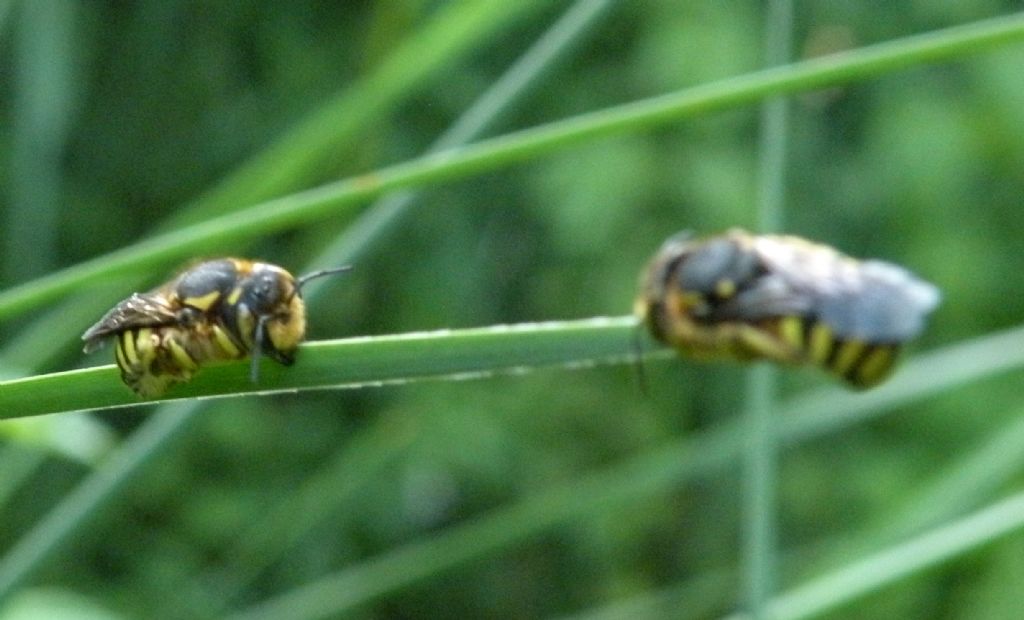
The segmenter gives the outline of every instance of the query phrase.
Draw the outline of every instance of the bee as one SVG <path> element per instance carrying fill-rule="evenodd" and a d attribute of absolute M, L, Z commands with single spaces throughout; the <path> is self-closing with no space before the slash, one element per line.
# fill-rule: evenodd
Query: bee
<path fill-rule="evenodd" d="M 124 382 L 141 397 L 150 398 L 163 394 L 170 386 L 190 380 L 203 364 L 211 361 L 241 359 L 251 354 L 251 380 L 257 382 L 260 355 L 265 355 L 286 366 L 294 362 L 296 351 L 306 332 L 305 306 L 301 296 L 302 286 L 314 278 L 350 270 L 350 266 L 319 271 L 297 278 L 281 267 L 267 263 L 235 258 L 225 258 L 202 262 L 184 270 L 170 281 L 147 293 L 136 293 L 119 303 L 83 334 L 84 352 L 89 353 L 101 347 L 108 338 L 115 338 L 115 359 Z"/>
<path fill-rule="evenodd" d="M 666 241 L 642 276 L 641 291 L 635 303 L 635 313 L 656 339 L 699 358 L 763 359 L 786 364 L 811 364 L 827 370 L 855 388 L 868 388 L 881 383 L 890 373 L 901 347 L 923 330 L 926 316 L 940 303 L 940 290 L 899 266 L 879 260 L 858 261 L 829 247 L 794 236 L 756 235 L 734 228 L 723 235 L 694 240 L 685 232 Z"/>

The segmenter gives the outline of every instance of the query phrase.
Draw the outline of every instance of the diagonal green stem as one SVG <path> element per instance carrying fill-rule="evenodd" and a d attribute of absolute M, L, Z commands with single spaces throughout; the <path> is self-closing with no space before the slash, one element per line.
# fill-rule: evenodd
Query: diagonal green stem
<path fill-rule="evenodd" d="M 503 0 L 485 0 L 466 3 L 452 3 L 440 6 L 427 24 L 407 38 L 364 78 L 340 92 L 201 196 L 192 206 L 174 215 L 163 226 L 164 230 L 196 222 L 267 199 L 312 182 L 317 172 L 326 168 L 325 162 L 338 158 L 364 134 L 368 126 L 378 125 L 399 102 L 415 94 L 425 79 L 438 74 L 478 47 L 496 32 L 513 27 L 516 21 L 545 7 L 546 3 L 533 0 L 510 2 Z"/>
<path fill-rule="evenodd" d="M 157 402 L 254 393 L 292 392 L 302 389 L 344 388 L 400 383 L 425 378 L 465 378 L 520 371 L 552 365 L 581 365 L 633 358 L 632 344 L 636 325 L 633 316 L 416 333 L 307 343 L 299 350 L 300 362 L 288 368 L 264 360 L 258 386 L 249 382 L 248 361 L 206 367 L 189 383 L 173 387 L 165 399 Z M 120 382 L 115 365 L 109 365 L 0 382 L 0 420 L 66 411 L 137 406 L 141 401 Z"/>
<path fill-rule="evenodd" d="M 275 200 L 171 232 L 0 292 L 0 318 L 9 317 L 50 301 L 72 289 L 97 282 L 111 276 L 213 250 L 218 245 L 250 238 L 326 217 L 390 191 L 472 176 L 581 142 L 620 133 L 641 131 L 693 116 L 753 103 L 767 97 L 809 90 L 866 79 L 924 63 L 953 58 L 1024 40 L 1024 14 L 978 22 L 754 73 L 579 116 L 489 140 L 470 147 L 452 149 Z"/>
<path fill-rule="evenodd" d="M 773 601 L 770 607 L 772 618 L 794 620 L 816 616 L 881 588 L 905 577 L 930 568 L 1024 528 L 1024 493 L 1019 493 L 984 508 L 965 518 L 936 528 L 924 534 L 847 565 L 833 572 L 814 579 L 783 594 Z"/>

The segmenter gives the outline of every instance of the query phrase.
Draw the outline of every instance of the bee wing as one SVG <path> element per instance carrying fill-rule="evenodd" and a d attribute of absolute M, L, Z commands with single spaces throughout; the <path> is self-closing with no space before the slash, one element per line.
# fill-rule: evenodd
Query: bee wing
<path fill-rule="evenodd" d="M 135 293 L 115 306 L 83 334 L 82 338 L 85 342 L 84 351 L 88 353 L 100 347 L 105 337 L 126 330 L 141 327 L 149 327 L 172 324 L 177 321 L 176 312 L 163 297 L 151 293 L 143 294 Z"/>
<path fill-rule="evenodd" d="M 766 271 L 753 284 L 744 288 L 715 312 L 715 319 L 749 321 L 795 315 L 826 323 L 838 338 L 864 340 L 870 342 L 901 342 L 913 338 L 923 329 L 925 316 L 938 305 L 941 296 L 937 288 L 921 280 L 903 268 L 883 261 L 873 260 L 860 262 L 840 254 L 831 248 L 795 238 L 766 236 L 755 238 L 755 248 Z"/>
<path fill-rule="evenodd" d="M 941 295 L 936 287 L 918 278 L 904 268 L 879 260 L 858 261 L 840 254 L 832 248 L 793 238 L 762 237 L 757 239 L 757 248 L 770 278 L 781 280 L 782 284 L 772 282 L 757 286 L 753 292 L 754 302 L 765 296 L 771 301 L 761 303 L 772 310 L 787 306 L 782 298 L 787 296 L 800 301 L 788 303 L 803 309 L 796 312 L 827 324 L 837 337 L 875 342 L 902 342 L 913 338 L 923 329 L 925 317 L 938 305 Z"/>
<path fill-rule="evenodd" d="M 755 282 L 741 290 L 733 297 L 714 310 L 713 319 L 717 321 L 731 321 L 754 322 L 765 319 L 796 315 L 804 316 L 814 310 L 814 299 L 805 294 L 799 287 L 778 274 L 767 274 L 757 278 Z"/>
<path fill-rule="evenodd" d="M 855 272 L 848 277 L 839 279 L 835 284 L 817 292 L 816 314 L 820 320 L 828 324 L 839 337 L 876 342 L 898 343 L 914 338 L 923 330 L 925 317 L 940 303 L 941 294 L 935 286 L 918 278 L 904 268 L 882 261 L 872 260 L 857 264 Z"/>

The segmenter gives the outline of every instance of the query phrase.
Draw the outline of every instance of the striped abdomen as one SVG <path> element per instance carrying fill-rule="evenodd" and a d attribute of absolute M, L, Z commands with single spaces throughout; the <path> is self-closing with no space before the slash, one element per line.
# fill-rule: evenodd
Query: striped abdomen
<path fill-rule="evenodd" d="M 214 360 L 227 360 L 243 358 L 248 354 L 248 348 L 234 338 L 220 324 L 203 322 L 189 327 L 167 326 L 133 329 L 120 332 L 116 335 L 115 357 L 125 383 L 141 396 L 149 398 L 163 394 L 171 384 L 189 381 L 202 364 Z"/>
<path fill-rule="evenodd" d="M 791 316 L 773 320 L 766 325 L 789 349 L 802 357 L 802 361 L 816 365 L 832 373 L 858 388 L 872 387 L 885 379 L 891 371 L 900 349 L 900 343 L 881 343 L 852 339 L 837 338 L 828 325 L 810 318 Z"/>

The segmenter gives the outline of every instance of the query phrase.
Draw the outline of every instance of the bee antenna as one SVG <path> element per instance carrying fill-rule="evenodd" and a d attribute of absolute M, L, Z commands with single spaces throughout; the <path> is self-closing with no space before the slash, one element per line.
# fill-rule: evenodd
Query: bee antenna
<path fill-rule="evenodd" d="M 300 277 L 296 280 L 296 290 L 301 292 L 302 287 L 311 280 L 321 277 L 329 275 L 347 272 L 353 269 L 353 265 L 345 265 L 345 266 L 315 271 Z"/>
<path fill-rule="evenodd" d="M 258 383 L 259 375 L 259 366 L 260 358 L 262 353 L 263 341 L 265 333 L 265 323 L 271 318 L 268 314 L 258 317 L 254 335 L 254 345 L 251 357 L 250 378 L 252 383 Z"/>

